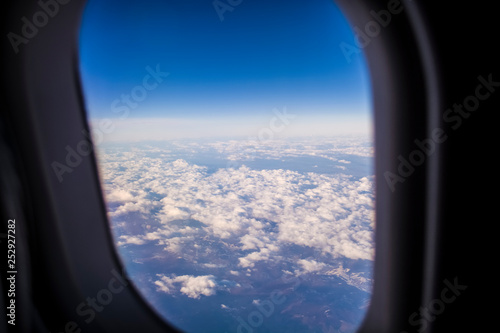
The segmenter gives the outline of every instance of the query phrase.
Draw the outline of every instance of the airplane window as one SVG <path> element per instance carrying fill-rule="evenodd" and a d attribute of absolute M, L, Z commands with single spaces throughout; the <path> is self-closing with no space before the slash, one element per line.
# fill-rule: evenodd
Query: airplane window
<path fill-rule="evenodd" d="M 116 247 L 127 272 L 144 297 L 161 316 L 184 332 L 356 332 L 370 304 L 374 253 L 374 181 L 371 94 L 367 64 L 346 18 L 332 1 L 259 0 L 171 1 L 150 0 L 136 1 L 88 1 L 80 34 L 80 67 L 86 107 L 111 228 Z"/>

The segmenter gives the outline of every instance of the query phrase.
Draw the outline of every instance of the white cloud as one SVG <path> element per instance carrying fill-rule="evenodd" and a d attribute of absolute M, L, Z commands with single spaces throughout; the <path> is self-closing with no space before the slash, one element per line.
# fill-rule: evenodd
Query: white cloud
<path fill-rule="evenodd" d="M 373 260 L 374 201 L 373 177 L 355 178 L 341 174 L 302 173 L 290 170 L 254 170 L 244 165 L 212 171 L 179 158 L 173 158 L 169 149 L 154 148 L 150 151 L 137 149 L 124 150 L 116 149 L 100 154 L 101 168 L 107 201 L 113 204 L 110 215 L 119 225 L 118 245 L 158 245 L 159 252 L 199 263 L 211 263 L 198 265 L 207 269 L 237 263 L 239 267 L 251 269 L 258 263 L 277 263 L 288 259 L 284 250 L 291 245 L 307 247 L 319 254 L 313 259 L 297 258 L 293 263 L 295 272 L 325 272 L 329 260 L 339 258 Z M 328 151 L 312 143 L 277 143 L 278 149 L 266 142 L 251 147 L 237 142 L 223 142 L 198 145 L 183 141 L 183 150 L 195 153 L 208 147 L 237 157 L 244 153 L 256 156 L 251 151 L 268 157 L 303 156 L 306 152 L 348 165 L 347 161 L 337 158 L 335 154 L 365 156 L 372 156 L 372 147 L 361 139 L 347 138 L 339 141 L 331 141 L 331 147 Z M 158 289 L 170 293 L 175 290 L 193 298 L 215 292 L 215 280 L 204 277 L 196 281 L 194 276 L 165 277 L 154 282 Z M 127 213 L 139 213 L 150 228 L 138 229 L 122 221 Z M 245 275 L 229 269 L 226 273 L 236 277 Z M 228 259 L 219 259 L 222 250 Z"/>
<path fill-rule="evenodd" d="M 248 268 L 254 267 L 256 262 L 262 261 L 266 261 L 270 259 L 277 259 L 277 257 L 275 257 L 271 258 L 271 251 L 267 248 L 263 248 L 259 251 L 253 252 L 245 256 L 238 259 L 239 261 L 239 266 L 243 267 L 244 268 Z"/>
<path fill-rule="evenodd" d="M 321 271 L 326 265 L 326 264 L 312 260 L 308 260 L 302 259 L 298 261 L 298 263 L 302 268 L 304 272 L 309 273 Z"/>
<path fill-rule="evenodd" d="M 165 280 L 162 278 L 163 279 L 154 281 L 154 283 L 157 287 L 157 290 L 168 294 L 172 293 L 174 291 L 173 288 L 173 283 L 169 280 Z"/>
<path fill-rule="evenodd" d="M 210 263 L 206 263 L 202 265 L 203 267 L 210 268 L 221 268 L 225 266 L 223 265 Z"/>
<path fill-rule="evenodd" d="M 207 296 L 215 295 L 216 291 L 216 285 L 213 275 L 199 276 L 186 275 L 169 277 L 165 275 L 157 274 L 160 279 L 153 282 L 157 286 L 157 290 L 163 292 L 170 294 L 174 293 L 178 291 L 183 294 L 191 298 L 199 299 L 202 295 Z"/>
<path fill-rule="evenodd" d="M 119 237 L 120 241 L 118 241 L 117 245 L 120 246 L 129 244 L 140 245 L 144 244 L 145 242 L 141 237 L 135 236 L 131 236 L 123 235 Z"/>
<path fill-rule="evenodd" d="M 200 298 L 201 295 L 210 296 L 215 294 L 215 289 L 216 285 L 212 278 L 215 278 L 211 275 L 207 276 L 200 276 L 196 277 L 190 276 L 182 276 L 178 278 L 183 278 L 182 283 L 182 287 L 180 290 L 181 292 L 191 298 Z"/>
<path fill-rule="evenodd" d="M 160 240 L 175 232 L 180 233 L 185 237 L 200 230 L 192 227 L 173 227 L 171 223 L 178 220 L 193 219 L 204 224 L 203 230 L 220 239 L 228 239 L 238 236 L 240 250 L 256 250 L 239 260 L 242 267 L 252 267 L 254 262 L 269 259 L 270 253 L 278 251 L 281 243 L 288 243 L 315 248 L 338 257 L 345 257 L 353 259 L 372 259 L 373 198 L 372 181 L 365 177 L 357 181 L 343 175 L 322 175 L 314 173 L 304 174 L 288 170 L 253 170 L 243 166 L 238 169 L 221 169 L 210 175 L 204 169 L 181 160 L 168 163 L 162 163 L 163 173 L 153 181 L 141 181 L 141 187 L 151 188 L 159 181 L 163 186 L 155 188 L 164 198 L 158 201 L 146 200 L 144 196 L 135 202 L 127 202 L 115 209 L 110 215 L 115 216 L 134 211 L 146 214 L 156 207 L 161 207 L 160 212 L 154 216 L 166 227 L 137 236 L 144 241 Z M 167 248 L 177 252 L 182 246 L 183 237 L 169 238 Z M 264 230 L 264 220 L 271 220 L 277 225 L 273 235 Z M 305 183 L 318 185 L 301 193 L 300 187 Z M 115 189 L 110 193 L 131 193 L 124 190 L 119 192 Z M 126 241 L 139 243 L 138 239 Z M 125 187 L 137 186 L 137 184 L 129 184 Z"/>
<path fill-rule="evenodd" d="M 132 201 L 134 200 L 134 196 L 129 192 L 121 189 L 115 189 L 108 194 L 107 193 L 106 199 L 110 202 L 125 202 Z"/>

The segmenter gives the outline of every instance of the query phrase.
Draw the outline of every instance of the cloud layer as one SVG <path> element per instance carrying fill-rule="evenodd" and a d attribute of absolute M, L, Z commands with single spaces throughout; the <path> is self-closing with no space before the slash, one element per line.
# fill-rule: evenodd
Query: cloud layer
<path fill-rule="evenodd" d="M 159 279 L 154 282 L 160 292 L 171 293 L 175 290 L 179 289 L 181 293 L 189 297 L 199 299 L 201 295 L 208 296 L 214 295 L 216 284 L 214 281 L 214 276 L 210 275 L 204 276 L 194 276 L 186 275 L 169 277 L 165 275 L 158 274 Z"/>
<path fill-rule="evenodd" d="M 206 269 L 229 266 L 228 274 L 235 278 L 247 274 L 259 264 L 275 265 L 289 261 L 294 275 L 313 274 L 336 275 L 350 281 L 349 273 L 331 264 L 335 259 L 373 260 L 374 201 L 372 176 L 357 178 L 344 174 L 322 174 L 311 172 L 299 172 L 283 169 L 251 169 L 242 162 L 234 167 L 213 170 L 180 158 L 176 159 L 171 150 L 152 147 L 148 149 L 108 149 L 100 154 L 101 170 L 109 213 L 114 225 L 118 246 L 154 246 L 166 256 L 181 258 Z M 160 273 L 154 281 L 158 290 L 169 294 L 175 291 L 192 298 L 214 295 L 218 277 L 211 275 L 174 275 Z M 312 249 L 313 256 L 298 258 L 293 263 L 288 254 L 291 247 Z M 228 149 L 227 143 L 212 143 L 236 159 L 238 145 Z M 346 159 L 346 151 L 341 151 L 343 158 L 338 158 L 343 165 L 351 164 Z M 359 145 L 358 156 L 369 153 L 364 146 Z M 192 143 L 191 148 L 195 153 L 201 151 L 200 147 Z M 318 153 L 319 148 L 311 146 L 308 153 Z M 141 227 L 137 228 L 137 221 L 141 221 Z M 260 146 L 254 149 L 267 150 Z M 329 159 L 337 158 L 330 154 Z"/>

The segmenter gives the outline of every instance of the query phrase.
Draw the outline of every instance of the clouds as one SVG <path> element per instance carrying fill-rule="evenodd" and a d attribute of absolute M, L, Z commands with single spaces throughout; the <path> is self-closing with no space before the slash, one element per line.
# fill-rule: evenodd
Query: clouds
<path fill-rule="evenodd" d="M 153 282 L 157 286 L 157 290 L 168 294 L 172 294 L 179 292 L 191 298 L 199 299 L 202 295 L 207 296 L 213 296 L 216 292 L 216 284 L 212 275 L 200 276 L 185 275 L 169 277 L 158 273 L 159 280 Z"/>
<path fill-rule="evenodd" d="M 214 149 L 220 153 L 227 154 L 228 159 L 234 161 L 250 161 L 256 158 L 279 159 L 290 157 L 296 157 L 311 156 L 320 157 L 345 164 L 352 163 L 348 159 L 349 155 L 364 157 L 373 157 L 374 151 L 371 141 L 367 136 L 355 136 L 321 137 L 319 141 L 317 135 L 313 138 L 289 139 L 260 140 L 256 137 L 249 137 L 243 140 L 207 141 L 200 144 L 203 149 Z M 175 143 L 173 144 L 182 144 L 181 142 Z"/>
<path fill-rule="evenodd" d="M 311 272 L 316 272 L 322 270 L 326 265 L 326 264 L 312 260 L 306 260 L 302 259 L 298 261 L 299 266 L 300 265 L 304 272 L 310 273 Z"/>
<path fill-rule="evenodd" d="M 121 202 L 119 203 L 129 202 L 134 200 L 134 196 L 129 192 L 121 189 L 113 189 L 107 196 L 107 200 L 110 202 Z"/>
<path fill-rule="evenodd" d="M 119 237 L 119 241 L 117 243 L 118 246 L 121 246 L 126 244 L 130 244 L 141 245 L 147 242 L 141 237 L 133 236 L 123 235 Z"/>
<path fill-rule="evenodd" d="M 244 161 L 230 168 L 211 168 L 188 161 L 188 157 L 205 152 L 206 145 L 184 142 L 182 152 L 189 152 L 185 158 L 177 158 L 172 150 L 159 148 L 131 149 L 111 149 L 103 153 L 101 165 L 109 214 L 115 222 L 118 247 L 155 246 L 152 256 L 182 259 L 206 274 L 221 274 L 227 279 L 242 279 L 263 265 L 285 268 L 297 274 L 327 274 L 337 266 L 331 264 L 336 260 L 373 260 L 374 198 L 372 176 L 357 178 L 344 174 L 324 174 L 313 172 L 301 172 L 284 169 L 255 169 L 245 166 Z M 203 275 L 198 279 L 193 275 L 163 276 L 154 282 L 157 289 L 169 294 L 175 291 L 192 298 L 214 295 L 216 289 L 213 275 Z M 295 154 L 301 144 L 303 151 L 319 152 L 321 146 L 297 142 L 286 153 Z M 345 152 L 339 159 L 329 150 L 327 156 L 346 166 L 354 163 L 347 163 Z M 358 156 L 366 153 L 364 144 L 358 142 Z M 289 249 L 293 247 L 302 250 L 290 256 Z M 149 228 L 137 228 L 138 219 Z M 235 153 L 238 145 L 233 142 L 231 148 Z M 345 143 L 339 142 L 336 147 L 341 150 Z M 230 148 L 217 145 L 222 151 Z M 267 150 L 260 146 L 256 150 Z"/>
<path fill-rule="evenodd" d="M 267 248 L 262 248 L 257 251 L 251 253 L 243 257 L 238 258 L 239 262 L 239 266 L 244 267 L 242 268 L 254 267 L 255 263 L 261 261 L 267 261 L 271 259 L 271 251 Z M 274 261 L 278 258 L 274 257 L 273 259 Z"/>

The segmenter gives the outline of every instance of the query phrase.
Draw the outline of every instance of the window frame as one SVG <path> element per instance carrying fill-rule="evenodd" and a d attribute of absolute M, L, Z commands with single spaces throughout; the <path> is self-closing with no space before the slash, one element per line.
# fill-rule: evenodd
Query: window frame
<path fill-rule="evenodd" d="M 52 331 L 63 331 L 68 323 L 73 322 L 84 331 L 101 332 L 158 332 L 175 331 L 147 303 L 128 279 L 129 286 L 114 296 L 113 301 L 89 323 L 76 314 L 75 307 L 107 286 L 114 272 L 123 272 L 123 265 L 114 246 L 98 177 L 96 160 L 93 153 L 83 159 L 60 182 L 53 172 L 53 161 L 66 161 L 69 147 L 75 147 L 88 139 L 82 131 L 88 131 L 78 67 L 78 33 L 85 0 L 59 1 L 59 12 L 26 43 L 21 45 L 18 54 L 12 52 L 12 46 L 5 38 L 2 47 L 3 84 L 10 88 L 2 97 L 7 111 L 2 119 L 15 160 L 14 177 L 18 177 L 24 191 L 20 196 L 27 219 L 19 221 L 19 228 L 24 229 L 30 257 L 20 270 L 29 271 L 32 279 L 24 284 L 34 302 L 25 301 L 20 310 L 37 312 L 27 322 L 34 327 L 44 326 Z M 436 225 L 436 208 L 430 200 L 440 192 L 433 179 L 438 176 L 440 153 L 435 154 L 428 159 L 393 193 L 384 181 L 384 172 L 398 173 L 398 156 L 412 153 L 414 139 L 427 137 L 436 120 L 439 91 L 435 72 L 432 66 L 432 46 L 415 2 L 404 1 L 405 10 L 393 18 L 390 24 L 364 50 L 371 74 L 373 90 L 375 131 L 376 213 L 374 287 L 370 308 L 359 332 L 393 332 L 410 329 L 407 316 L 424 304 L 425 295 L 434 285 L 433 265 L 429 265 Z M 338 4 L 353 26 L 362 27 L 374 19 L 369 10 L 387 9 L 388 1 L 368 0 L 359 1 L 337 0 Z M 4 14 L 4 35 L 19 30 L 19 19 L 41 10 L 36 2 L 11 0 Z"/>

